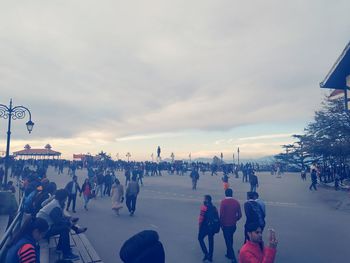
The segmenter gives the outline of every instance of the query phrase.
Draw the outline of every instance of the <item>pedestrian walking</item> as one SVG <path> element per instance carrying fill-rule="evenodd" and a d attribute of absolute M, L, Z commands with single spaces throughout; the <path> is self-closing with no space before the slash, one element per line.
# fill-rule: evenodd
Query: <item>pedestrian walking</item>
<path fill-rule="evenodd" d="M 306 174 L 307 172 L 305 168 L 302 168 L 301 173 L 301 179 L 304 181 L 306 181 Z"/>
<path fill-rule="evenodd" d="M 249 178 L 251 188 L 250 189 L 251 192 L 256 192 L 257 187 L 259 186 L 258 182 L 258 178 L 255 173 L 255 171 L 252 171 L 250 175 L 250 180 Z"/>
<path fill-rule="evenodd" d="M 111 187 L 113 182 L 112 173 L 109 171 L 108 171 L 105 176 L 104 179 L 104 188 L 103 195 L 106 196 L 106 195 L 110 196 L 111 192 Z"/>
<path fill-rule="evenodd" d="M 104 177 L 103 172 L 104 171 L 100 170 L 97 172 L 96 179 L 96 191 L 95 193 L 97 197 L 100 194 L 101 199 L 103 197 L 103 193 Z"/>
<path fill-rule="evenodd" d="M 129 168 L 126 168 L 125 172 L 124 176 L 125 174 L 125 186 L 127 186 L 128 182 L 130 182 L 131 173 Z"/>
<path fill-rule="evenodd" d="M 116 178 L 112 186 L 112 210 L 114 210 L 117 216 L 118 215 L 119 217 L 119 211 L 123 206 L 122 204 L 124 200 L 124 189 L 119 180 L 117 179 Z"/>
<path fill-rule="evenodd" d="M 220 222 L 226 246 L 226 254 L 225 256 L 229 259 L 234 263 L 238 262 L 237 261 L 233 247 L 233 237 L 236 230 L 236 223 L 240 220 L 242 216 L 240 203 L 235 199 L 233 197 L 233 190 L 229 188 L 225 190 L 225 199 L 222 200 L 220 206 Z"/>
<path fill-rule="evenodd" d="M 81 194 L 81 189 L 77 181 L 77 176 L 75 175 L 73 175 L 72 180 L 66 185 L 65 189 L 67 190 L 68 194 L 68 202 L 67 204 L 66 211 L 69 211 L 70 205 L 72 202 L 72 212 L 75 213 L 76 213 L 76 209 L 75 211 L 76 205 L 76 201 L 77 193 L 80 192 Z"/>
<path fill-rule="evenodd" d="M 312 191 L 312 187 L 316 192 L 317 190 L 316 186 L 317 184 L 317 173 L 316 169 L 312 169 L 311 174 L 311 184 L 309 188 L 310 191 Z"/>
<path fill-rule="evenodd" d="M 197 168 L 193 168 L 190 174 L 190 177 L 192 181 L 192 190 L 196 190 L 197 184 L 198 179 L 199 181 L 199 174 Z"/>
<path fill-rule="evenodd" d="M 82 190 L 80 194 L 80 196 L 83 195 L 84 201 L 84 208 L 87 212 L 88 211 L 88 207 L 87 207 L 89 200 L 93 197 L 92 194 L 92 187 L 90 182 L 88 178 L 86 178 L 82 186 Z"/>
<path fill-rule="evenodd" d="M 137 196 L 139 193 L 140 188 L 138 183 L 137 181 L 137 177 L 133 175 L 132 180 L 128 185 L 126 191 L 126 205 L 130 214 L 130 216 L 133 216 L 135 212 L 136 208 Z"/>
<path fill-rule="evenodd" d="M 257 223 L 260 227 L 263 232 L 265 225 L 265 215 L 262 208 L 254 198 L 256 197 L 255 192 L 247 192 L 247 200 L 244 205 L 245 215 L 246 215 L 245 232 L 245 242 L 249 239 L 248 237 L 247 226 L 252 223 Z"/>
<path fill-rule="evenodd" d="M 276 238 L 275 231 L 270 229 L 269 234 L 269 243 L 267 247 L 264 247 L 262 236 L 262 230 L 259 225 L 260 224 L 254 223 L 250 223 L 252 224 L 247 225 L 247 231 L 249 239 L 243 246 L 240 250 L 239 257 L 239 263 L 273 263 L 275 259 L 276 253 L 276 249 L 278 242 Z"/>
<path fill-rule="evenodd" d="M 204 198 L 203 204 L 200 209 L 199 222 L 199 227 L 198 240 L 201 248 L 204 255 L 203 261 L 207 261 L 212 262 L 213 258 L 214 246 L 214 235 L 219 232 L 220 228 L 220 221 L 217 209 L 212 203 L 212 199 L 210 195 L 205 195 Z M 204 241 L 204 237 L 208 236 L 209 251 Z"/>

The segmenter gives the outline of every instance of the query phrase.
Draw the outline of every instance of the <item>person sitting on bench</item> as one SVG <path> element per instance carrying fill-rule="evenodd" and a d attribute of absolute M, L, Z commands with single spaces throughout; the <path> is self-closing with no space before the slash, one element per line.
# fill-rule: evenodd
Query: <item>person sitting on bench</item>
<path fill-rule="evenodd" d="M 63 259 L 70 260 L 74 260 L 79 259 L 79 256 L 72 253 L 70 245 L 70 239 L 69 235 L 70 229 L 74 230 L 78 234 L 85 232 L 88 228 L 80 228 L 75 225 L 79 218 L 72 218 L 64 215 L 64 210 L 66 199 L 67 201 L 68 193 L 65 189 L 61 189 L 56 191 L 55 198 L 51 202 L 46 205 L 37 213 L 37 217 L 45 219 L 49 225 L 49 229 L 47 233 L 46 237 L 49 238 L 55 235 L 59 235 L 59 241 L 57 246 L 57 250 L 62 251 L 63 255 Z"/>

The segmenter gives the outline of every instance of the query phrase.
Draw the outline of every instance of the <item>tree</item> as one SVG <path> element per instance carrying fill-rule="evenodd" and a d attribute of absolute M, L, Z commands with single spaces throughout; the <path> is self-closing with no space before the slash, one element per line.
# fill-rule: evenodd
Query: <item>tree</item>
<path fill-rule="evenodd" d="M 325 98 L 322 104 L 321 110 L 315 112 L 314 120 L 304 129 L 305 134 L 301 135 L 292 135 L 297 140 L 291 145 L 285 145 L 281 146 L 286 150 L 286 153 L 282 153 L 275 156 L 276 159 L 282 161 L 291 165 L 295 165 L 302 168 L 314 160 L 323 162 L 324 164 L 328 163 L 342 163 L 346 162 L 350 155 L 350 113 L 344 109 L 343 99 L 333 100 Z"/>

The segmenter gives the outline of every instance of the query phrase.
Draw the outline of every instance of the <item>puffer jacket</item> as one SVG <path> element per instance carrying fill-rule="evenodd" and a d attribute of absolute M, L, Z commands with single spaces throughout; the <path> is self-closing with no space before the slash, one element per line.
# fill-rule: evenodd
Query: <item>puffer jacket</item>
<path fill-rule="evenodd" d="M 273 263 L 275 259 L 276 251 L 276 249 L 268 247 L 265 247 L 262 251 L 259 245 L 250 241 L 247 241 L 243 246 L 240 251 L 239 256 L 239 262 L 242 263 Z"/>

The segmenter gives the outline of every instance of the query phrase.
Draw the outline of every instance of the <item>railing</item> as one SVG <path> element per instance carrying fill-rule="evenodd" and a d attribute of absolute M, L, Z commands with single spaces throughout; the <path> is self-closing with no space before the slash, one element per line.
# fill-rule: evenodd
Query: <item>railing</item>
<path fill-rule="evenodd" d="M 23 209 L 23 201 L 24 199 L 22 198 L 18 209 L 15 217 L 8 228 L 7 228 L 5 233 L 0 242 L 0 262 L 4 262 L 7 250 L 7 246 L 11 239 L 14 233 L 21 227 L 23 215 L 24 213 L 22 207 Z"/>

